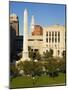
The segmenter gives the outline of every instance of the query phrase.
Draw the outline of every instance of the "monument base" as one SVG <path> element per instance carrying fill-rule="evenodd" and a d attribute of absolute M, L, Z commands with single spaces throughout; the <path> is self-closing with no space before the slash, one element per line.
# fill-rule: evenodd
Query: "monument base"
<path fill-rule="evenodd" d="M 23 60 L 28 60 L 29 59 L 28 55 L 28 51 L 25 52 L 24 50 L 22 53 L 22 56 Z"/>

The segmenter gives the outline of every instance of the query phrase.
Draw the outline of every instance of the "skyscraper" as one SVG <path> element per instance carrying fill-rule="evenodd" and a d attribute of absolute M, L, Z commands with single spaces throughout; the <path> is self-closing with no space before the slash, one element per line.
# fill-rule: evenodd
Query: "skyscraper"
<path fill-rule="evenodd" d="M 10 17 L 10 23 L 15 30 L 16 32 L 16 36 L 19 36 L 19 20 L 17 15 L 15 14 L 11 14 Z"/>

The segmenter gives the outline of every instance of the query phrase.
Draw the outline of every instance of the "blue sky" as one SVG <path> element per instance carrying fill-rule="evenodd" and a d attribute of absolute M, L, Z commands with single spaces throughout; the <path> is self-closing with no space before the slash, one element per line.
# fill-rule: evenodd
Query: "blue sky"
<path fill-rule="evenodd" d="M 23 2 L 10 2 L 9 5 L 10 10 L 10 14 L 15 13 L 19 18 L 19 33 L 22 34 L 23 32 L 23 19 L 24 9 L 26 8 L 28 11 L 28 28 L 30 28 L 31 18 L 33 14 L 35 18 L 35 24 L 38 24 L 45 27 L 45 26 L 50 25 L 56 24 L 65 25 L 65 5 L 61 4 L 45 4 L 47 3 L 43 4 L 41 3 L 37 3 Z"/>

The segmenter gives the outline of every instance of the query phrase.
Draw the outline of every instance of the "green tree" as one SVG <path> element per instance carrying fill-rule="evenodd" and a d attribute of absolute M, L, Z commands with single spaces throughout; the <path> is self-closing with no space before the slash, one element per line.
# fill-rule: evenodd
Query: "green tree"
<path fill-rule="evenodd" d="M 32 68 L 33 65 L 31 64 L 33 64 L 32 61 L 24 61 L 23 64 L 23 68 L 25 75 L 32 75 L 33 66 Z"/>
<path fill-rule="evenodd" d="M 40 60 L 41 60 L 41 56 L 39 52 L 40 51 L 34 52 L 36 53 L 35 56 L 36 54 L 35 59 Z"/>
<path fill-rule="evenodd" d="M 53 58 L 53 50 L 51 48 L 49 52 L 51 58 L 52 56 Z"/>
<path fill-rule="evenodd" d="M 58 64 L 59 66 L 59 68 L 60 72 L 64 72 L 65 74 L 66 70 L 66 64 L 64 59 L 61 59 Z"/>
<path fill-rule="evenodd" d="M 18 74 L 18 69 L 17 69 L 15 64 L 11 64 L 10 67 L 10 74 L 14 76 L 17 76 Z"/>
<path fill-rule="evenodd" d="M 23 70 L 25 75 L 36 76 L 36 75 L 40 76 L 42 73 L 42 64 L 40 62 L 30 61 L 25 61 L 23 62 L 18 64 L 17 67 L 19 70 Z"/>
<path fill-rule="evenodd" d="M 33 60 L 35 56 L 34 55 L 34 50 L 33 52 L 30 46 L 28 48 L 29 54 L 29 58 L 31 58 Z"/>
<path fill-rule="evenodd" d="M 48 58 L 53 57 L 53 50 L 51 49 L 48 51 L 45 52 L 47 53 L 43 52 L 43 60 L 48 60 Z"/>
<path fill-rule="evenodd" d="M 23 62 L 21 61 L 15 66 L 19 69 L 17 70 L 22 70 L 23 68 Z"/>
<path fill-rule="evenodd" d="M 33 71 L 34 75 L 40 76 L 42 74 L 43 68 L 42 69 L 43 66 L 41 62 L 33 62 Z"/>
<path fill-rule="evenodd" d="M 44 60 L 48 58 L 49 56 L 49 52 L 47 50 L 46 54 L 44 51 L 43 54 L 43 58 Z"/>
<path fill-rule="evenodd" d="M 49 74 L 47 75 L 54 77 L 58 75 L 58 64 L 56 63 L 58 63 L 56 59 L 52 57 L 50 57 L 46 62 L 44 65 L 45 68 L 47 73 Z"/>

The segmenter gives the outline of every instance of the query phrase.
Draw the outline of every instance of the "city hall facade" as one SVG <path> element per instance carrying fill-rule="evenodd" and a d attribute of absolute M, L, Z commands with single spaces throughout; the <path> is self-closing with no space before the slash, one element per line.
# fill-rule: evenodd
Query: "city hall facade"
<path fill-rule="evenodd" d="M 31 31 L 33 31 L 32 34 L 29 35 L 28 38 L 29 36 L 28 41 L 28 46 L 30 46 L 32 50 L 38 51 L 37 50 L 41 53 L 39 54 L 43 54 L 43 52 L 46 52 L 50 50 L 51 48 L 53 51 L 53 56 L 60 57 L 62 57 L 62 52 L 65 51 L 65 26 L 59 25 L 53 25 L 44 27 L 38 26 L 40 25 L 35 25 L 34 28 L 35 29 Z"/>

